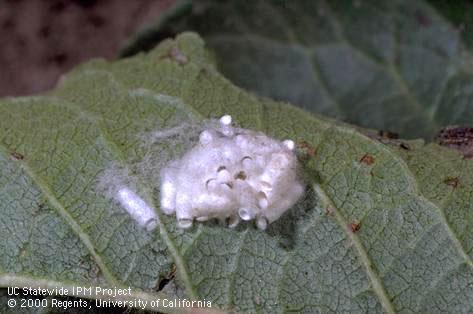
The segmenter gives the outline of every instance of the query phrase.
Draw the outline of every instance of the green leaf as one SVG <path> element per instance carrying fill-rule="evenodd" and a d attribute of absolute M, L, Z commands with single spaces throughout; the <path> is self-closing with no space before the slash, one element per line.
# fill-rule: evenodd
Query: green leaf
<path fill-rule="evenodd" d="M 460 32 L 462 38 L 467 48 L 471 50 L 473 47 L 473 2 L 466 0 L 451 1 L 433 0 L 428 0 L 428 3 L 437 9 L 437 11 L 447 18 L 451 23 L 457 27 Z"/>
<path fill-rule="evenodd" d="M 428 4 L 423 1 L 398 0 L 394 1 L 360 0 L 308 1 L 227 1 L 206 0 L 196 2 L 182 1 L 153 27 L 143 32 L 122 52 L 126 55 L 141 50 L 167 36 L 191 29 L 201 34 L 215 55 L 219 70 L 237 85 L 261 95 L 295 104 L 309 111 L 323 114 L 365 127 L 388 130 L 399 133 L 403 137 L 432 139 L 441 127 L 454 124 L 470 124 L 473 119 L 473 108 L 470 104 L 473 82 L 471 55 L 465 51 L 457 29 L 447 22 Z"/>
<path fill-rule="evenodd" d="M 4 99 L 0 108 L 0 286 L 105 286 L 132 287 L 132 299 L 181 298 L 210 300 L 214 308 L 239 312 L 444 312 L 470 312 L 473 306 L 473 160 L 464 158 L 455 151 L 421 141 L 377 140 L 368 130 L 361 133 L 350 126 L 310 114 L 292 106 L 257 98 L 233 85 L 215 70 L 199 36 L 186 32 L 174 40 L 166 40 L 150 53 L 112 63 L 98 60 L 84 65 L 68 75 L 56 90 L 46 96 Z M 176 229 L 175 217 L 159 214 L 157 182 L 138 174 L 135 183 L 138 193 L 155 206 L 159 215 L 158 228 L 148 231 L 134 222 L 121 207 L 97 189 L 97 183 L 111 164 L 134 164 L 148 153 L 142 144 L 142 133 L 230 113 L 242 127 L 257 129 L 279 138 L 291 138 L 300 143 L 304 141 L 316 151 L 303 164 L 307 185 L 306 196 L 285 215 L 263 232 L 251 224 L 243 224 L 234 230 L 214 223 L 197 223 L 191 230 Z M 146 148 L 164 156 L 181 148 L 156 146 Z M 160 284 L 176 267 L 177 276 L 158 293 Z M 0 298 L 5 308 L 5 293 Z M 158 171 L 151 165 L 147 172 Z"/>

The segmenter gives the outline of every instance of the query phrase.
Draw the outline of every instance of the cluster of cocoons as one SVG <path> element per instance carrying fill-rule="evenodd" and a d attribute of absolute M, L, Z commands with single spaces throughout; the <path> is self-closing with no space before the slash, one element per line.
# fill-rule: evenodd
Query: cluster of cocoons
<path fill-rule="evenodd" d="M 178 160 L 172 161 L 161 171 L 161 210 L 166 214 L 176 214 L 178 227 L 185 228 L 192 226 L 194 220 L 205 221 L 214 218 L 227 222 L 230 227 L 234 227 L 242 220 L 248 221 L 255 219 L 257 227 L 263 230 L 296 203 L 304 191 L 304 187 L 298 180 L 296 172 L 297 158 L 294 152 L 295 145 L 292 140 L 279 141 L 259 132 L 233 127 L 231 115 L 221 117 L 219 126 L 201 131 L 199 138 L 199 143 Z"/>

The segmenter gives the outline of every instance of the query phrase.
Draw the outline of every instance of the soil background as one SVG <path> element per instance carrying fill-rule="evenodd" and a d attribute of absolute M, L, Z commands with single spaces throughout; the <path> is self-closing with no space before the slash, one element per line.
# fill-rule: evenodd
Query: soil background
<path fill-rule="evenodd" d="M 60 76 L 78 64 L 92 58 L 100 57 L 111 59 L 116 57 L 121 47 L 132 34 L 145 25 L 156 20 L 163 11 L 172 5 L 173 0 L 0 0 L 0 96 L 12 96 L 36 94 L 54 87 Z"/>

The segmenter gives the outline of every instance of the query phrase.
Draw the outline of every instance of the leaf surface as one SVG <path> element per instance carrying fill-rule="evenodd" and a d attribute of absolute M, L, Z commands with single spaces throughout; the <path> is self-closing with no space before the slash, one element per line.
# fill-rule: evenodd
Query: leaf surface
<path fill-rule="evenodd" d="M 46 96 L 4 99 L 0 104 L 0 286 L 20 285 L 43 286 L 132 286 L 134 295 L 148 300 L 167 297 L 210 300 L 215 308 L 240 312 L 432 312 L 470 312 L 473 307 L 473 162 L 454 151 L 420 141 L 389 141 L 385 144 L 345 124 L 307 113 L 293 106 L 257 98 L 233 85 L 217 72 L 204 47 L 204 43 L 196 34 L 184 33 L 175 40 L 167 40 L 150 53 L 112 63 L 98 60 L 84 65 L 68 75 L 56 90 Z M 131 164 L 145 157 L 140 134 L 230 113 L 242 127 L 256 129 L 278 138 L 291 138 L 298 142 L 305 141 L 316 153 L 303 163 L 308 192 L 299 203 L 265 231 L 258 230 L 251 224 L 243 224 L 234 230 L 214 223 L 198 224 L 186 231 L 176 229 L 175 217 L 159 214 L 159 183 L 137 175 L 134 187 L 141 196 L 154 206 L 159 216 L 158 227 L 151 232 L 138 225 L 122 207 L 97 189 L 97 183 L 112 163 Z M 177 276 L 159 292 L 160 282 L 176 268 Z M 157 145 L 147 148 L 165 153 L 163 146 Z M 178 145 L 164 148 L 171 151 L 179 150 Z M 151 166 L 147 172 L 158 171 Z"/>
<path fill-rule="evenodd" d="M 473 82 L 470 52 L 465 51 L 458 31 L 425 2 L 404 0 L 388 1 L 365 0 L 269 1 L 264 0 L 251 2 L 206 0 L 197 2 L 181 1 L 178 8 L 166 15 L 153 27 L 142 33 L 124 50 L 124 54 L 130 54 L 160 40 L 164 36 L 190 30 L 200 33 L 213 52 L 220 71 L 237 85 L 263 96 L 292 103 L 312 112 L 316 112 L 362 126 L 396 132 L 405 138 L 422 138 L 431 139 L 442 126 L 458 124 L 470 125 L 473 120 L 473 108 L 470 104 Z"/>

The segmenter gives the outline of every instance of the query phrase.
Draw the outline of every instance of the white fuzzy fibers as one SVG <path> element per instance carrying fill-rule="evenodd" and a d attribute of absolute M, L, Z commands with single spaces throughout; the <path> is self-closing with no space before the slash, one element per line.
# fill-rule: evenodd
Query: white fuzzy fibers
<path fill-rule="evenodd" d="M 231 117 L 227 115 L 221 118 L 219 127 L 206 129 L 200 133 L 199 143 L 178 160 L 174 160 L 161 170 L 161 210 L 166 214 L 176 213 L 178 225 L 183 228 L 191 227 L 194 220 L 203 221 L 213 218 L 224 220 L 228 218 L 230 226 L 236 226 L 240 220 L 256 220 L 257 228 L 264 229 L 295 204 L 304 191 L 303 185 L 299 182 L 296 173 L 297 159 L 294 153 L 295 143 L 291 140 L 279 141 L 256 131 L 233 127 Z"/>

